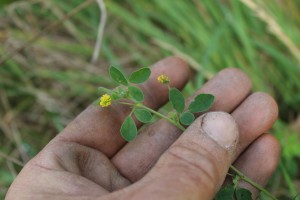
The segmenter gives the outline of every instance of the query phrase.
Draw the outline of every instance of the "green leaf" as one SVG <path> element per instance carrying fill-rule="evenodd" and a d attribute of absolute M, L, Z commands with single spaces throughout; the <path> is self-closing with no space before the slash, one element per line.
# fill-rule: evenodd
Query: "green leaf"
<path fill-rule="evenodd" d="M 148 111 L 144 109 L 135 109 L 134 112 L 135 115 L 138 120 L 143 123 L 149 123 L 152 119 L 152 114 Z"/>
<path fill-rule="evenodd" d="M 234 200 L 234 187 L 231 185 L 227 185 L 227 186 L 223 188 L 220 190 L 219 191 L 216 195 L 215 198 L 215 200 Z"/>
<path fill-rule="evenodd" d="M 171 102 L 174 108 L 177 112 L 182 113 L 184 111 L 185 103 L 184 97 L 181 92 L 177 89 L 175 88 L 171 88 L 169 92 L 169 99 Z"/>
<path fill-rule="evenodd" d="M 144 99 L 144 95 L 142 90 L 140 88 L 133 86 L 129 86 L 128 89 L 129 93 L 132 97 L 133 99 L 139 102 L 140 102 Z"/>
<path fill-rule="evenodd" d="M 120 84 L 126 85 L 127 87 L 128 83 L 128 82 L 124 74 L 118 69 L 112 66 L 109 69 L 109 73 L 111 78 L 116 82 Z"/>
<path fill-rule="evenodd" d="M 124 121 L 121 127 L 120 132 L 122 137 L 127 141 L 131 141 L 136 138 L 137 134 L 137 128 L 133 119 L 131 116 L 127 116 Z"/>
<path fill-rule="evenodd" d="M 130 82 L 133 83 L 139 84 L 144 82 L 148 80 L 150 76 L 151 72 L 150 68 L 142 68 L 132 73 L 129 79 Z"/>
<path fill-rule="evenodd" d="M 214 101 L 214 96 L 210 94 L 199 94 L 189 106 L 188 110 L 194 113 L 207 111 L 210 108 Z"/>
<path fill-rule="evenodd" d="M 193 123 L 195 119 L 194 114 L 193 114 L 190 112 L 186 112 L 182 114 L 181 113 L 180 120 L 181 124 L 185 125 L 189 125 Z"/>
<path fill-rule="evenodd" d="M 238 188 L 236 191 L 236 199 L 239 200 L 252 200 L 252 195 L 250 191 L 246 189 L 242 188 Z"/>

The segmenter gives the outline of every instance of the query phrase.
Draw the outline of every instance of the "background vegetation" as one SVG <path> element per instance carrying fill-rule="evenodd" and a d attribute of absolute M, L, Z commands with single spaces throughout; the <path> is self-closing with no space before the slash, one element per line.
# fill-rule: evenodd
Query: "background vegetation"
<path fill-rule="evenodd" d="M 282 157 L 277 171 L 267 188 L 278 197 L 284 199 L 294 196 L 300 191 L 299 163 L 300 149 L 300 120 L 298 116 L 300 105 L 300 0 L 268 0 L 264 1 L 240 0 L 105 0 L 108 15 L 100 58 L 96 64 L 90 63 L 99 23 L 99 9 L 96 2 L 85 8 L 69 19 L 63 21 L 59 27 L 50 31 L 33 43 L 0 66 L 0 199 L 4 197 L 7 189 L 23 165 L 32 157 L 72 119 L 98 96 L 97 86 L 114 87 L 107 77 L 107 68 L 112 64 L 131 72 L 136 67 L 147 66 L 168 55 L 176 54 L 184 58 L 197 73 L 185 91 L 190 93 L 222 68 L 233 66 L 242 68 L 252 78 L 255 90 L 261 90 L 269 93 L 275 97 L 280 107 L 280 118 L 272 131 L 279 139 L 282 146 Z M 64 1 L 58 0 L 24 0 L 6 4 L 1 1 L 0 10 L 0 57 L 20 46 L 43 28 L 56 21 L 85 1 L 81 0 Z"/>

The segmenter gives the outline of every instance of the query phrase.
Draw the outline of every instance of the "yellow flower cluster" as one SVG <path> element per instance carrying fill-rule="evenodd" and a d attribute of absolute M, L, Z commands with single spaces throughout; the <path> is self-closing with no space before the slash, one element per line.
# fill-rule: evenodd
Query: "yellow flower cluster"
<path fill-rule="evenodd" d="M 170 82 L 170 80 L 168 76 L 164 75 L 161 75 L 157 77 L 158 82 L 162 84 L 165 84 Z"/>
<path fill-rule="evenodd" d="M 101 107 L 106 107 L 110 105 L 111 105 L 111 100 L 112 102 L 111 96 L 107 94 L 105 94 L 101 96 L 99 104 Z"/>

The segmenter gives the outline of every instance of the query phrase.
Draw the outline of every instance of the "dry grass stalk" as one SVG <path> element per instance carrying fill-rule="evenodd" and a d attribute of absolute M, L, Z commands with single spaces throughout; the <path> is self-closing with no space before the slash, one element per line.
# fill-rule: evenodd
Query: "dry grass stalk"
<path fill-rule="evenodd" d="M 98 30 L 97 39 L 94 50 L 91 62 L 93 63 L 91 64 L 95 64 L 98 59 L 100 52 L 102 44 L 102 41 L 104 33 L 106 23 L 107 19 L 107 15 L 106 8 L 105 4 L 103 0 L 97 0 L 97 1 L 100 11 L 101 14 L 100 19 L 101 17 L 100 22 Z"/>
<path fill-rule="evenodd" d="M 0 151 L 0 157 L 2 157 L 8 161 L 9 161 L 22 167 L 25 165 L 20 161 L 15 158 L 8 155 Z"/>
<path fill-rule="evenodd" d="M 62 17 L 62 18 L 58 20 L 46 27 L 40 32 L 39 32 L 36 34 L 30 39 L 18 48 L 10 52 L 3 56 L 0 60 L 0 66 L 10 59 L 16 54 L 29 46 L 37 40 L 46 33 L 47 33 L 54 30 L 62 24 L 63 22 L 76 14 L 93 3 L 94 3 L 95 0 L 86 0 L 81 4 Z"/>
<path fill-rule="evenodd" d="M 251 0 L 239 0 L 243 3 L 255 13 L 258 17 L 259 18 L 268 25 L 268 30 L 284 44 L 298 61 L 300 64 L 300 50 L 291 40 L 283 31 L 279 24 L 276 21 L 263 7 L 258 5 L 255 1 Z"/>

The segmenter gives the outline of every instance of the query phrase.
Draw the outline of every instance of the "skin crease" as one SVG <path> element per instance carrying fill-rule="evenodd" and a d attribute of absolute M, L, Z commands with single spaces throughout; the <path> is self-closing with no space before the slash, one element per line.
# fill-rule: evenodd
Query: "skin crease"
<path fill-rule="evenodd" d="M 232 162 L 248 176 L 260 184 L 265 185 L 277 166 L 280 151 L 278 142 L 271 134 L 265 134 L 272 126 L 277 117 L 277 106 L 274 100 L 268 95 L 260 92 L 251 94 L 251 81 L 243 72 L 237 69 L 224 69 L 195 93 L 212 93 L 216 99 L 210 111 L 224 111 L 232 115 L 219 112 L 208 113 L 207 115 L 221 117 L 229 122 L 224 125 L 223 130 L 235 130 L 228 127 L 235 126 L 239 137 L 233 141 L 237 142 L 231 150 L 222 147 L 204 131 L 200 128 L 203 117 L 198 118 L 183 134 L 176 128 L 162 120 L 142 130 L 138 137 L 133 142 L 127 143 L 119 136 L 119 129 L 122 121 L 130 111 L 126 106 L 114 105 L 106 109 L 90 106 L 74 120 L 35 157 L 27 163 L 9 189 L 6 199 L 11 200 L 57 199 L 61 200 L 124 199 L 211 199 L 222 184 L 229 166 Z M 182 88 L 188 80 L 190 72 L 186 63 L 177 57 L 169 57 L 153 65 L 151 79 L 140 87 L 145 91 L 145 104 L 150 107 L 156 109 L 163 105 L 167 100 L 168 93 L 167 88 L 157 82 L 156 77 L 161 74 L 169 75 L 173 87 Z M 241 182 L 240 185 L 249 189 L 257 196 L 257 191 L 247 184 Z"/>

